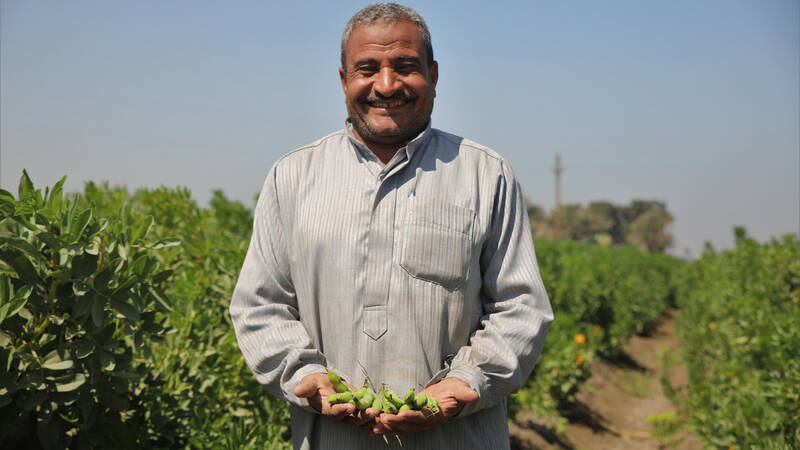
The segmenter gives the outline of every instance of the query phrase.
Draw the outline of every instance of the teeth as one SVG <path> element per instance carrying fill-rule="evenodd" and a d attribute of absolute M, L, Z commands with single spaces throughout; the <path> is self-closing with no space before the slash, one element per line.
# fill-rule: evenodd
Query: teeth
<path fill-rule="evenodd" d="M 406 102 L 403 100 L 396 100 L 398 101 L 388 102 L 373 102 L 373 106 L 380 108 L 388 108 L 401 106 Z"/>

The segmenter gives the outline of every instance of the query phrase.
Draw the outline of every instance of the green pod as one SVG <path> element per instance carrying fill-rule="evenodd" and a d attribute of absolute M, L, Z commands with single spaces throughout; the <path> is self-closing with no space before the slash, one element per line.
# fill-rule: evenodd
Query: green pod
<path fill-rule="evenodd" d="M 424 394 L 420 394 L 415 397 L 414 401 L 414 405 L 415 409 L 421 409 L 427 406 L 428 402 L 428 396 Z"/>
<path fill-rule="evenodd" d="M 438 414 L 440 411 L 438 404 L 438 403 L 434 397 L 430 396 L 428 396 L 428 401 L 426 406 L 435 414 Z"/>
<path fill-rule="evenodd" d="M 334 372 L 328 369 L 327 373 L 329 381 L 330 381 L 337 393 L 349 392 L 350 390 L 341 380 L 339 376 Z"/>
<path fill-rule="evenodd" d="M 383 412 L 385 412 L 389 414 L 397 414 L 398 410 L 398 409 L 391 401 L 385 400 L 383 403 Z"/>
<path fill-rule="evenodd" d="M 403 398 L 403 401 L 405 404 L 414 405 L 415 395 L 415 390 L 412 386 L 412 388 L 408 390 L 405 394 Z"/>
<path fill-rule="evenodd" d="M 374 395 L 371 391 L 366 388 L 361 388 L 359 392 L 363 389 L 365 391 L 359 396 L 357 391 L 355 396 L 356 400 L 356 404 L 357 408 L 361 410 L 365 410 L 369 408 L 372 404 Z"/>
<path fill-rule="evenodd" d="M 406 403 L 399 408 L 398 412 L 404 411 L 406 410 L 410 410 L 412 409 L 410 405 Z"/>
<path fill-rule="evenodd" d="M 386 392 L 386 398 L 397 408 L 401 407 L 404 403 L 402 399 L 393 392 L 393 391 L 390 390 Z"/>
<path fill-rule="evenodd" d="M 376 409 L 379 412 L 383 412 L 383 407 L 382 396 L 378 395 L 376 395 L 372 403 L 371 407 Z"/>
<path fill-rule="evenodd" d="M 328 402 L 331 404 L 347 403 L 352 401 L 353 393 L 349 391 L 345 391 L 347 392 L 338 393 L 328 396 Z"/>

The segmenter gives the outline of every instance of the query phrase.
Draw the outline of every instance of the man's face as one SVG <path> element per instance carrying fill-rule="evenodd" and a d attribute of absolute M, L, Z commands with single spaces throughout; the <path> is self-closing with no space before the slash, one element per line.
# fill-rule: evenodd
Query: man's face
<path fill-rule="evenodd" d="M 393 24 L 378 20 L 375 24 L 357 26 L 352 32 L 345 48 L 345 68 L 339 70 L 349 116 L 357 136 L 369 146 L 399 148 L 418 135 L 426 126 L 432 111 L 438 72 L 437 62 L 427 65 L 427 56 L 421 32 L 412 22 L 400 21 Z"/>

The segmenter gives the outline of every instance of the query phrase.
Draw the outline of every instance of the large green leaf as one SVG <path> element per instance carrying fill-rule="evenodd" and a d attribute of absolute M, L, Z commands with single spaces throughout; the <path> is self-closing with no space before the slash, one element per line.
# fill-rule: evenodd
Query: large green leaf
<path fill-rule="evenodd" d="M 152 245 L 151 249 L 159 249 L 169 247 L 177 246 L 181 244 L 181 239 L 177 238 L 169 238 L 167 239 L 163 239 L 159 241 Z"/>
<path fill-rule="evenodd" d="M 154 271 L 158 269 L 158 261 L 153 257 L 146 254 L 142 254 L 133 261 L 132 267 L 134 272 L 139 278 L 144 279 L 149 277 Z"/>
<path fill-rule="evenodd" d="M 36 238 L 43 243 L 48 247 L 52 249 L 60 250 L 63 245 L 60 237 L 55 234 L 51 232 L 44 231 L 36 233 Z"/>
<path fill-rule="evenodd" d="M 112 353 L 101 349 L 98 354 L 100 365 L 104 370 L 109 371 L 113 371 L 116 366 L 116 362 L 114 357 Z"/>
<path fill-rule="evenodd" d="M 67 176 L 63 176 L 53 187 L 50 191 L 48 196 L 46 200 L 46 206 L 52 211 L 57 213 L 60 211 L 63 198 L 63 186 Z"/>
<path fill-rule="evenodd" d="M 15 315 L 24 307 L 33 289 L 33 286 L 25 286 L 16 291 L 11 301 L 0 306 L 0 324 L 7 318 L 13 317 Z"/>
<path fill-rule="evenodd" d="M 18 197 L 19 201 L 24 201 L 28 199 L 34 192 L 34 187 L 32 182 L 26 170 L 23 168 L 23 173 L 20 179 L 18 190 Z"/>
<path fill-rule="evenodd" d="M 97 328 L 101 328 L 103 326 L 105 318 L 104 303 L 105 303 L 104 299 L 100 296 L 94 296 L 91 310 L 93 323 Z"/>
<path fill-rule="evenodd" d="M 13 269 L 18 277 L 26 284 L 31 286 L 36 285 L 41 281 L 34 267 L 28 259 L 23 255 L 17 252 L 8 250 L 0 250 L 0 260 L 6 263 Z"/>
<path fill-rule="evenodd" d="M 42 252 L 29 242 L 27 240 L 13 236 L 6 235 L 3 233 L 0 237 L 0 245 L 7 245 L 25 254 L 33 261 L 40 261 L 45 262 L 47 261 Z"/>
<path fill-rule="evenodd" d="M 7 303 L 11 298 L 11 277 L 0 277 L 0 305 Z"/>
<path fill-rule="evenodd" d="M 136 244 L 139 240 L 146 236 L 151 229 L 154 223 L 154 219 L 153 216 L 148 216 L 139 226 L 135 228 L 131 234 L 130 241 L 132 244 Z"/>
<path fill-rule="evenodd" d="M 112 299 L 110 303 L 112 307 L 120 313 L 127 319 L 132 322 L 138 322 L 140 318 L 139 312 L 136 307 L 127 303 L 120 301 Z"/>
<path fill-rule="evenodd" d="M 51 370 L 65 370 L 73 367 L 75 362 L 71 360 L 71 355 L 67 352 L 57 350 L 53 350 L 44 357 L 42 363 L 43 368 Z"/>
<path fill-rule="evenodd" d="M 84 209 L 81 213 L 74 217 L 73 221 L 70 223 L 69 234 L 70 239 L 70 243 L 76 242 L 81 236 L 84 230 L 89 223 L 92 217 L 92 209 Z"/>
<path fill-rule="evenodd" d="M 79 254 L 72 258 L 71 276 L 76 279 L 81 279 L 88 278 L 91 274 L 95 272 L 97 268 L 98 256 L 89 254 Z"/>
<path fill-rule="evenodd" d="M 70 379 L 56 384 L 56 388 L 57 392 L 69 392 L 73 391 L 77 389 L 85 383 L 87 379 L 83 373 L 77 373 Z"/>
<path fill-rule="evenodd" d="M 171 312 L 172 308 L 169 302 L 168 298 L 160 288 L 153 286 L 148 286 L 148 291 L 153 298 L 160 307 L 166 312 Z"/>
<path fill-rule="evenodd" d="M 3 217 L 13 215 L 16 208 L 16 201 L 11 193 L 5 190 L 0 189 L 0 211 Z"/>
<path fill-rule="evenodd" d="M 72 313 L 73 317 L 78 318 L 82 317 L 87 314 L 91 313 L 93 306 L 94 302 L 95 294 L 87 291 L 87 295 L 83 295 L 77 296 L 75 303 L 73 304 Z"/>

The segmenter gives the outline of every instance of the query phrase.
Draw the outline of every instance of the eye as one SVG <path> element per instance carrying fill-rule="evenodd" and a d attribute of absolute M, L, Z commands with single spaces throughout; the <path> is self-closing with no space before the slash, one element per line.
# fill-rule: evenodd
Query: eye
<path fill-rule="evenodd" d="M 377 69 L 373 67 L 367 66 L 362 66 L 354 68 L 356 69 L 354 70 L 359 74 L 363 76 L 370 76 L 374 75 L 377 71 Z"/>
<path fill-rule="evenodd" d="M 397 68 L 397 72 L 403 74 L 408 74 L 418 70 L 418 68 L 416 64 L 410 63 L 403 63 L 405 64 L 400 64 Z"/>

